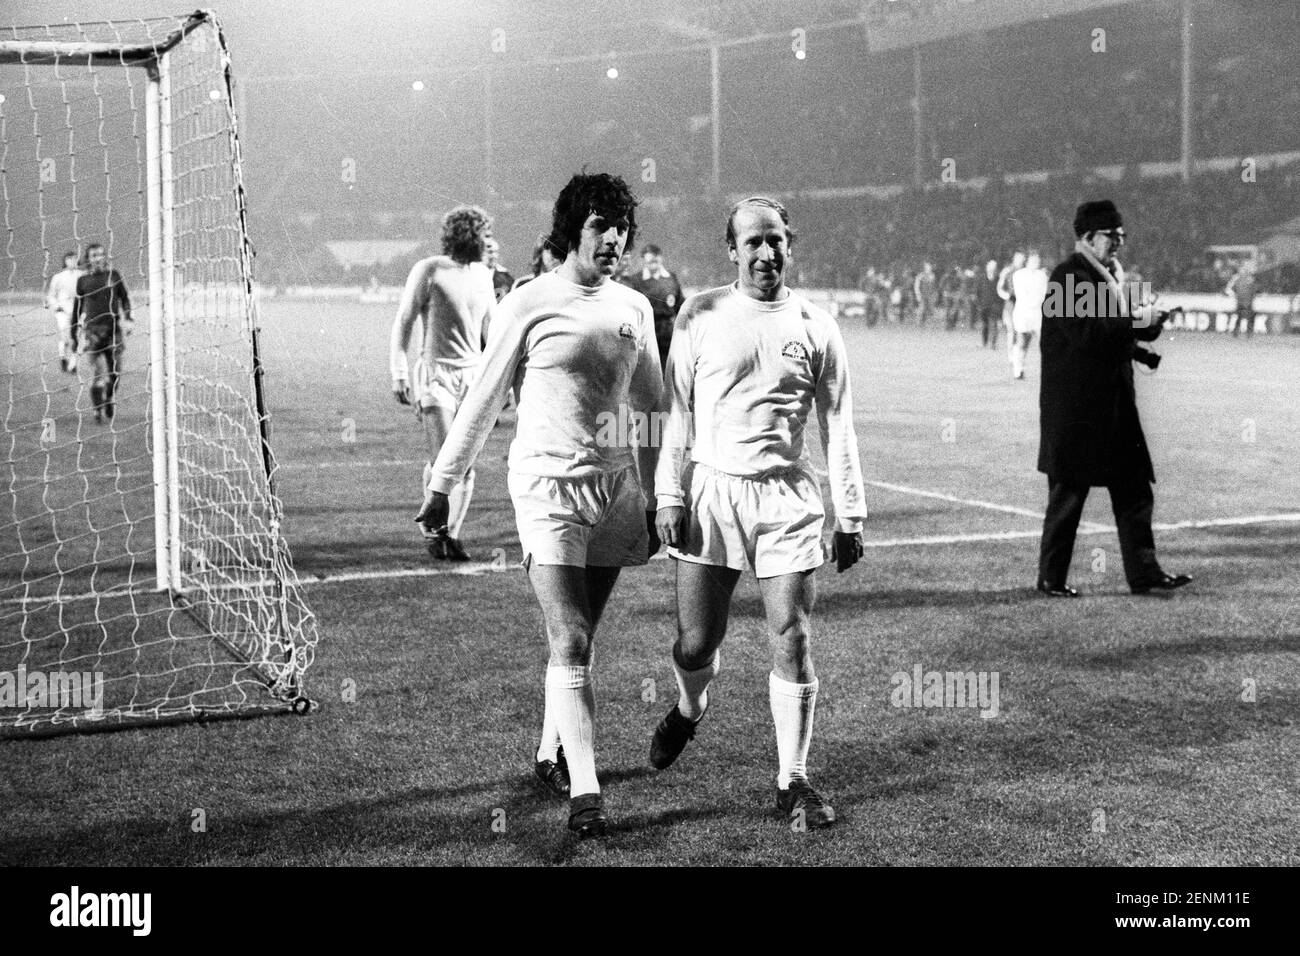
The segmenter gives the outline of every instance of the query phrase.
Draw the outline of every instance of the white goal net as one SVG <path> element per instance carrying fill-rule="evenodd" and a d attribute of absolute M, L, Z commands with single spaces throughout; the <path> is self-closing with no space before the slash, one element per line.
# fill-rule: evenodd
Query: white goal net
<path fill-rule="evenodd" d="M 181 18 L 0 28 L 0 349 L 0 452 L 6 456 L 0 484 L 0 736 L 307 708 L 302 682 L 317 640 L 315 621 L 300 595 L 282 532 L 262 379 L 229 55 L 216 18 L 204 12 Z"/>

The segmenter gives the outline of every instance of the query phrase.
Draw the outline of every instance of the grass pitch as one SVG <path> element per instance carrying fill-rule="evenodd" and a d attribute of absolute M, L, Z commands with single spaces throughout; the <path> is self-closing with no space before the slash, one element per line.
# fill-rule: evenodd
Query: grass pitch
<path fill-rule="evenodd" d="M 1300 469 L 1300 338 L 1235 339 L 1180 333 L 1157 342 L 1166 359 L 1158 375 L 1138 377 L 1139 402 L 1157 470 L 1156 530 L 1162 563 L 1197 580 L 1173 598 L 1128 595 L 1104 489 L 1090 497 L 1071 577 L 1085 597 L 1072 603 L 1041 599 L 1032 592 L 1045 481 L 1037 472 L 1037 352 L 1026 382 L 1011 382 L 1004 350 L 980 350 L 974 333 L 844 323 L 870 509 L 867 558 L 848 575 L 820 570 L 813 653 L 821 683 L 810 773 L 841 819 L 830 832 L 794 833 L 773 811 L 775 748 L 765 686 L 770 660 L 756 585 L 741 580 L 709 717 L 676 766 L 656 774 L 645 759 L 651 730 L 676 697 L 667 655 L 675 622 L 670 561 L 623 573 L 597 640 L 598 764 L 614 831 L 607 841 L 577 844 L 564 833 L 565 806 L 545 796 L 531 779 L 546 653 L 519 556 L 504 478 L 510 414 L 484 450 L 466 546 L 505 570 L 433 575 L 414 528 L 423 440 L 412 414 L 391 400 L 385 366 L 391 307 L 267 302 L 264 343 L 288 537 L 323 635 L 308 687 L 322 707 L 312 715 L 0 743 L 0 864 L 745 864 L 1231 864 L 1295 864 L 1300 700 Z M 922 670 L 998 673 L 999 715 L 984 720 L 975 709 L 895 707 L 893 675 Z"/>

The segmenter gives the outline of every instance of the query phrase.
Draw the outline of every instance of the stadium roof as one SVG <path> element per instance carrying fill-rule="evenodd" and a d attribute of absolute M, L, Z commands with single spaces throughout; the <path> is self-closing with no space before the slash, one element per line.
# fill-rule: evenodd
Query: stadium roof
<path fill-rule="evenodd" d="M 1138 0 L 949 0 L 720 0 L 702 3 L 689 0 L 606 0 L 597 4 L 522 4 L 515 0 L 500 0 L 484 8 L 490 18 L 518 34 L 516 48 L 537 55 L 570 56 L 584 51 L 593 53 L 739 42 L 755 36 L 778 36 L 800 27 L 808 31 L 863 29 L 873 49 L 898 48 L 968 33 L 1130 3 Z"/>

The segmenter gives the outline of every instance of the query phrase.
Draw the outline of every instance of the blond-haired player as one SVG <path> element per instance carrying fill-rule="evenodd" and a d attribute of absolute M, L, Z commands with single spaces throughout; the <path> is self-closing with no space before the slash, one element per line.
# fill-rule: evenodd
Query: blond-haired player
<path fill-rule="evenodd" d="M 484 263 L 486 241 L 491 237 L 491 220 L 481 208 L 462 205 L 445 214 L 442 230 L 442 254 L 418 261 L 409 274 L 392 329 L 390 344 L 390 366 L 396 400 L 403 405 L 414 405 L 425 430 L 428 455 L 422 478 L 422 490 L 428 483 L 433 463 L 447 437 L 457 411 L 467 395 L 482 356 L 482 334 L 487 314 L 496 301 L 492 273 Z M 475 473 L 471 467 L 451 491 L 451 507 L 446 526 L 425 532 L 430 553 L 436 558 L 457 561 L 470 560 L 459 540 L 474 489 Z M 408 369 L 407 351 L 413 338 L 419 338 L 419 355 L 412 373 Z M 423 332 L 415 331 L 418 322 Z"/>

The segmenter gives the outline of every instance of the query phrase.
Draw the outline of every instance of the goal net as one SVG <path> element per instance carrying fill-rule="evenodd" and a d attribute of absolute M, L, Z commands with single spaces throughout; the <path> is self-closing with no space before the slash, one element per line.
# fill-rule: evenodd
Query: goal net
<path fill-rule="evenodd" d="M 4 218 L 0 235 L 0 440 L 6 460 L 0 479 L 0 737 L 170 720 L 307 709 L 302 683 L 317 641 L 315 620 L 300 595 L 283 534 L 263 386 L 229 55 L 218 22 L 203 11 L 183 18 L 0 28 L 0 184 Z M 75 256 L 74 271 L 64 271 L 66 253 Z"/>

